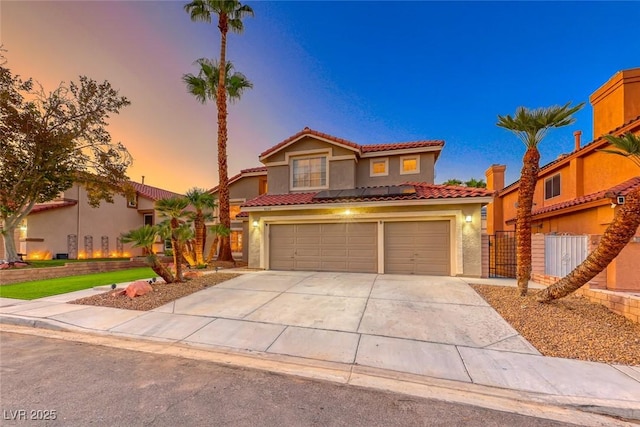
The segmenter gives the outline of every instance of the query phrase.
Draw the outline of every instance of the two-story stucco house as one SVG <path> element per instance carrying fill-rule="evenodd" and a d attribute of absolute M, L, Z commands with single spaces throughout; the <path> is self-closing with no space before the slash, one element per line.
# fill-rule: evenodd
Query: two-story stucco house
<path fill-rule="evenodd" d="M 119 240 L 122 233 L 146 224 L 152 225 L 160 221 L 154 205 L 157 200 L 178 196 L 178 194 L 155 187 L 135 182 L 130 182 L 136 194 L 130 198 L 115 194 L 113 203 L 102 202 L 95 209 L 89 205 L 86 189 L 82 186 L 77 184 L 62 193 L 59 198 L 53 201 L 36 205 L 23 223 L 16 238 L 18 251 L 28 259 L 43 259 L 53 257 L 75 259 L 79 258 L 126 257 L 142 255 L 142 249 L 133 247 L 129 244 L 124 244 Z M 158 241 L 155 249 L 158 253 L 164 251 L 164 242 Z"/>
<path fill-rule="evenodd" d="M 434 185 L 434 166 L 445 143 L 439 140 L 386 144 L 362 145 L 306 128 L 265 151 L 258 158 L 266 167 L 268 191 L 242 204 L 243 215 L 247 215 L 248 267 L 279 270 L 298 270 L 481 276 L 481 208 L 492 200 L 492 192 L 484 189 Z"/>

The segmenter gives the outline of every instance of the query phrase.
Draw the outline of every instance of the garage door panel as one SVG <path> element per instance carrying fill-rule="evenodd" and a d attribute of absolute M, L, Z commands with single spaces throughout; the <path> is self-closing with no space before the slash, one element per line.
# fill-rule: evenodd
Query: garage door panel
<path fill-rule="evenodd" d="M 385 224 L 385 273 L 398 274 L 417 274 L 450 275 L 450 244 L 449 221 L 415 221 L 413 222 L 389 222 Z"/>
<path fill-rule="evenodd" d="M 270 226 L 270 268 L 276 269 L 330 271 L 377 272 L 377 223 L 323 223 L 321 224 L 278 224 Z M 294 257 L 289 260 L 288 256 Z"/>

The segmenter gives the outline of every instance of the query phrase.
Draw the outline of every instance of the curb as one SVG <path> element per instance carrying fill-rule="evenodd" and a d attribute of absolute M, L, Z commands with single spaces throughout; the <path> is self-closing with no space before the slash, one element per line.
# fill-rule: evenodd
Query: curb
<path fill-rule="evenodd" d="M 640 421 L 640 408 L 636 402 L 543 394 L 532 392 L 500 388 L 363 366 L 324 361 L 245 350 L 237 350 L 220 347 L 155 340 L 143 337 L 136 338 L 124 337 L 96 330 L 89 330 L 52 320 L 30 319 L 8 315 L 0 315 L 0 331 L 82 343 L 203 361 L 241 368 L 254 369 L 382 391 L 386 391 L 447 402 L 470 405 L 528 416 L 587 426 L 628 426 L 633 425 L 623 420 Z"/>

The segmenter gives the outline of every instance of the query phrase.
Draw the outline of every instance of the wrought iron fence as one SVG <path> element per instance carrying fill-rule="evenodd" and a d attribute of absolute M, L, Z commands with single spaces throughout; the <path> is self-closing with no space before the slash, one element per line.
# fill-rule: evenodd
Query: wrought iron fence
<path fill-rule="evenodd" d="M 489 277 L 504 278 L 516 278 L 516 239 L 514 231 L 496 231 L 494 235 L 489 235 L 488 243 L 489 245 Z"/>

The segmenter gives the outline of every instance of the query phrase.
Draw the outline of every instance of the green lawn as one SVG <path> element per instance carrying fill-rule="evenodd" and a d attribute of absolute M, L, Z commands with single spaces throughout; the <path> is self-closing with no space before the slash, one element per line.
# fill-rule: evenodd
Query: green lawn
<path fill-rule="evenodd" d="M 149 267 L 132 269 L 67 277 L 26 282 L 8 285 L 0 286 L 0 297 L 13 298 L 26 300 L 30 300 L 94 287 L 116 283 L 127 282 L 146 278 L 155 277 L 156 275 Z"/>
<path fill-rule="evenodd" d="M 127 261 L 131 258 L 95 258 L 93 259 L 63 259 L 41 260 L 30 260 L 28 261 L 31 267 L 36 268 L 63 266 L 67 263 L 87 262 L 108 261 Z"/>

